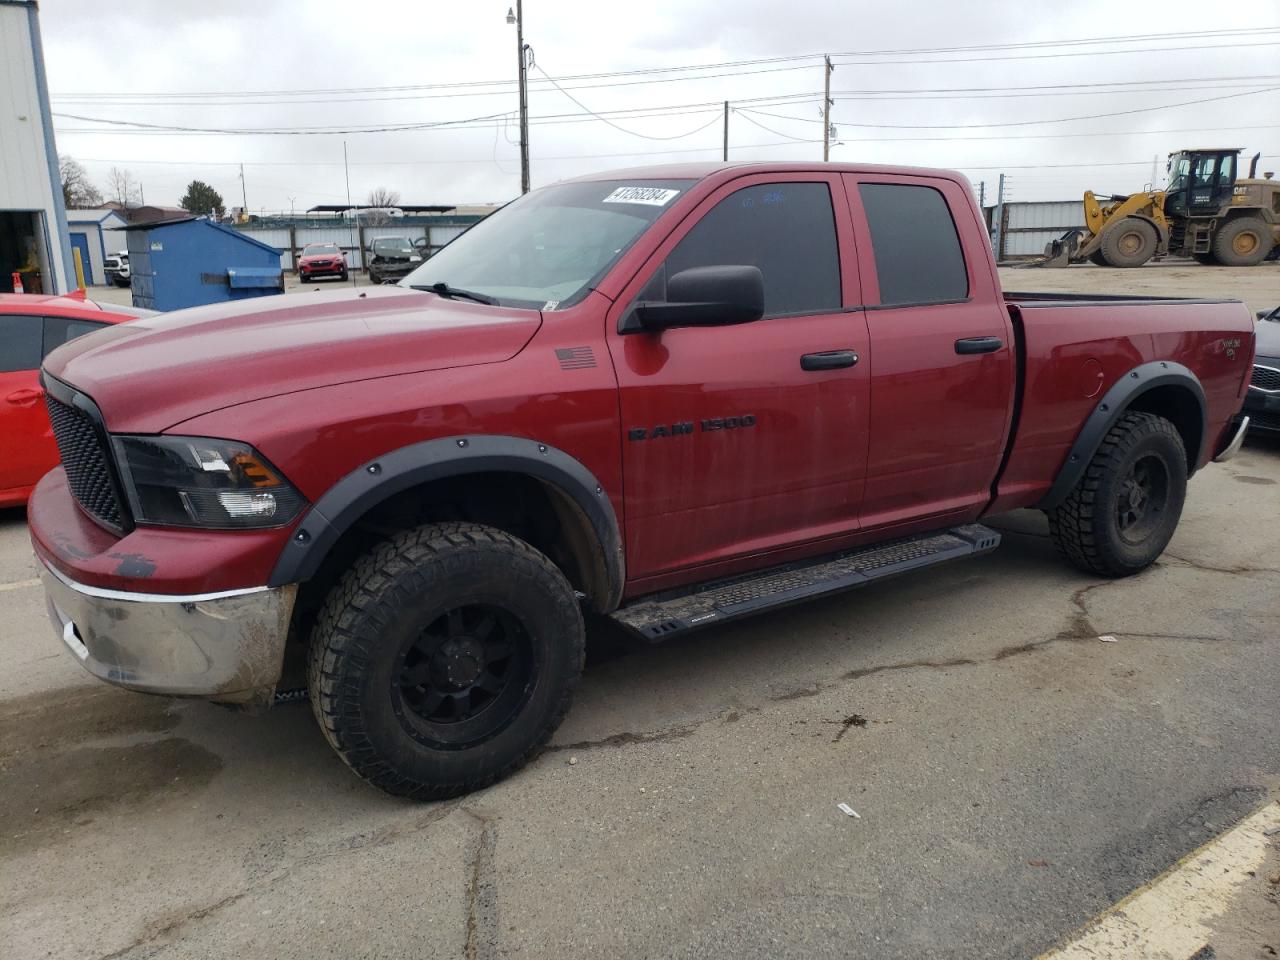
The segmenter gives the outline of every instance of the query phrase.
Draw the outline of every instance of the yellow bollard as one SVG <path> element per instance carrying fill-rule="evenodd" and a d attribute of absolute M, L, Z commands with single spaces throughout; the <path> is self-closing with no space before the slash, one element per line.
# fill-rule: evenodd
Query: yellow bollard
<path fill-rule="evenodd" d="M 80 291 L 84 291 L 86 288 L 81 252 L 79 248 L 73 246 L 72 250 L 74 261 L 74 267 L 76 276 L 77 286 Z"/>

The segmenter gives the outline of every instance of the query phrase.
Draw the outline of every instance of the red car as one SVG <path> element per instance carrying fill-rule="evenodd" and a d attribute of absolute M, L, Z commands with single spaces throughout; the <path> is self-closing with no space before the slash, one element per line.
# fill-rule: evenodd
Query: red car
<path fill-rule="evenodd" d="M 1007 293 L 1001 289 L 983 217 L 963 176 L 946 171 L 836 164 L 678 165 L 589 176 L 536 189 L 483 220 L 395 285 L 233 302 L 177 312 L 72 342 L 47 357 L 42 372 L 64 461 L 33 492 L 27 517 L 58 641 L 95 677 L 142 692 L 270 704 L 291 643 L 308 662 L 307 694 L 327 739 L 357 773 L 390 792 L 437 799 L 488 785 L 534 757 L 566 713 L 584 663 L 584 613 L 602 615 L 651 642 L 994 549 L 1001 536 L 982 521 L 1015 508 L 1038 507 L 1067 559 L 1095 577 L 1129 576 L 1153 564 L 1173 536 L 1192 474 L 1238 451 L 1255 348 L 1254 320 L 1240 302 Z"/>
<path fill-rule="evenodd" d="M 305 246 L 298 261 L 297 268 L 301 282 L 306 283 L 321 277 L 337 277 L 344 282 L 348 277 L 348 270 L 344 254 L 338 244 L 328 243 L 316 243 Z"/>
<path fill-rule="evenodd" d="M 0 299 L 0 508 L 24 504 L 36 482 L 60 461 L 39 381 L 39 368 L 45 355 L 56 347 L 88 332 L 152 312 L 133 308 L 93 303 L 79 294 L 67 296 L 1 294 Z"/>

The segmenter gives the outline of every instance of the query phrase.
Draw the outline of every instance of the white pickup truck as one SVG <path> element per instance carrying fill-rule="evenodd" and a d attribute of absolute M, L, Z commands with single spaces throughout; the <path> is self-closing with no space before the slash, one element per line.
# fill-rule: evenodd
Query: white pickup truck
<path fill-rule="evenodd" d="M 131 275 L 128 251 L 119 251 L 106 257 L 104 264 L 104 271 L 108 280 L 118 286 L 127 287 L 131 285 Z"/>

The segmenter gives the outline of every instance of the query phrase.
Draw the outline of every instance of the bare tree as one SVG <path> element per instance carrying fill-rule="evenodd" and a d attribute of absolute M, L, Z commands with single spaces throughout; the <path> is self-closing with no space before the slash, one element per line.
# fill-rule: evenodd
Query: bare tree
<path fill-rule="evenodd" d="M 91 208 L 100 206 L 103 201 L 102 194 L 90 179 L 88 173 L 80 162 L 69 156 L 59 156 L 59 169 L 64 202 L 67 208 Z"/>
<path fill-rule="evenodd" d="M 387 212 L 388 208 L 396 207 L 401 199 L 398 192 L 385 187 L 377 187 L 369 192 L 366 202 L 373 209 L 362 211 L 361 219 L 368 225 L 379 226 L 388 224 L 391 218 Z"/>
<path fill-rule="evenodd" d="M 369 206 L 382 208 L 393 207 L 397 206 L 400 201 L 400 195 L 398 192 L 385 187 L 377 187 L 370 191 L 366 202 Z"/>
<path fill-rule="evenodd" d="M 123 205 L 139 202 L 141 197 L 140 186 L 134 179 L 130 171 L 121 169 L 113 166 L 108 173 L 108 191 L 110 198 L 117 203 Z"/>

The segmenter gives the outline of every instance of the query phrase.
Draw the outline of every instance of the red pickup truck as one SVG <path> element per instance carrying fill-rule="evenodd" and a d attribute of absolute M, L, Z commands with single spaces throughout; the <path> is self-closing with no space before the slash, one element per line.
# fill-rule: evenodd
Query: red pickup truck
<path fill-rule="evenodd" d="M 63 464 L 38 483 L 28 517 L 56 630 L 68 648 L 98 678 L 136 690 L 249 704 L 272 701 L 288 646 L 305 650 L 309 698 L 325 736 L 356 773 L 389 792 L 436 798 L 475 789 L 516 770 L 546 742 L 567 710 L 584 661 L 584 610 L 607 616 L 652 640 L 995 548 L 1000 537 L 978 521 L 1013 508 L 1040 507 L 1067 559 L 1101 577 L 1136 574 L 1158 557 L 1177 525 L 1189 476 L 1238 449 L 1254 346 L 1253 318 L 1241 303 L 1002 294 L 983 222 L 963 177 L 946 171 L 824 163 L 656 167 L 590 176 L 533 191 L 475 226 L 397 285 L 214 305 L 141 320 L 86 336 L 48 355 L 42 373 Z"/>

